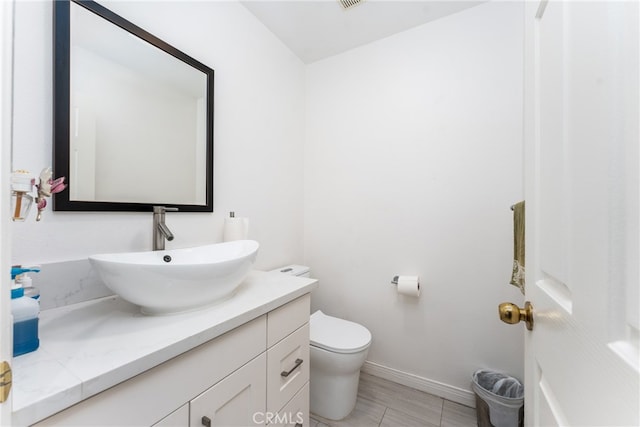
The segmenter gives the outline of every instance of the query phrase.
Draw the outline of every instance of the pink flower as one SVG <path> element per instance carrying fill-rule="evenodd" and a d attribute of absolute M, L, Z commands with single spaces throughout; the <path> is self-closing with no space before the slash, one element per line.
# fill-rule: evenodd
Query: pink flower
<path fill-rule="evenodd" d="M 46 199 L 43 197 L 41 198 L 37 198 L 37 206 L 38 210 L 42 210 L 46 207 L 47 203 Z"/>
<path fill-rule="evenodd" d="M 37 197 L 36 199 L 38 211 L 36 221 L 40 221 L 42 212 L 47 205 L 46 198 L 51 196 L 53 194 L 61 192 L 66 188 L 65 177 L 61 177 L 56 179 L 52 179 L 52 171 L 50 167 L 43 169 L 40 175 L 40 180 L 39 184 L 36 184 L 37 190 Z"/>
<path fill-rule="evenodd" d="M 45 168 L 40 175 L 40 182 L 37 186 L 38 190 L 38 196 L 41 197 L 45 196 L 48 197 L 55 193 L 62 191 L 67 187 L 64 183 L 65 177 L 61 177 L 54 180 L 52 178 L 52 172 L 51 168 Z"/>
<path fill-rule="evenodd" d="M 61 177 L 54 180 L 49 180 L 51 194 L 53 194 L 58 193 L 62 191 L 66 188 L 66 184 L 64 183 L 65 179 L 65 177 Z"/>

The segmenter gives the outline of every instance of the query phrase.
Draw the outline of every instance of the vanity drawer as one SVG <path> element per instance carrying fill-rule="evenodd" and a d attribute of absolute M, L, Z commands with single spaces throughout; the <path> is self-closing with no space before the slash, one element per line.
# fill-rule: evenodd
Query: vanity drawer
<path fill-rule="evenodd" d="M 309 427 L 309 412 L 310 408 L 309 397 L 309 383 L 307 382 L 303 387 L 272 419 L 273 420 L 271 424 L 268 425 L 271 427 Z"/>
<path fill-rule="evenodd" d="M 310 294 L 306 294 L 268 313 L 267 318 L 267 347 L 271 347 L 279 341 L 309 321 L 310 311 Z"/>
<path fill-rule="evenodd" d="M 307 323 L 301 327 L 267 351 L 267 410 L 272 413 L 279 411 L 309 380 L 309 324 Z"/>

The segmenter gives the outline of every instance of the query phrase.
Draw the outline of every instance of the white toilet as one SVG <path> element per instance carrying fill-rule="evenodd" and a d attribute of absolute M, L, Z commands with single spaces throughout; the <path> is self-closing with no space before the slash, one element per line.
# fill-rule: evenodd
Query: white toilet
<path fill-rule="evenodd" d="M 311 412 L 327 419 L 338 420 L 345 418 L 354 409 L 356 402 L 360 370 L 366 359 L 371 342 L 371 333 L 362 325 L 342 319 L 326 315 L 319 310 L 311 315 L 310 326 L 310 404 Z"/>
<path fill-rule="evenodd" d="M 366 359 L 371 342 L 371 333 L 362 325 L 342 319 L 326 315 L 319 310 L 311 315 L 310 322 L 310 409 L 312 413 L 331 420 L 339 420 L 345 418 L 354 409 L 356 402 L 360 370 Z M 272 271 L 304 277 L 310 277 L 310 269 L 304 266 L 292 265 Z"/>

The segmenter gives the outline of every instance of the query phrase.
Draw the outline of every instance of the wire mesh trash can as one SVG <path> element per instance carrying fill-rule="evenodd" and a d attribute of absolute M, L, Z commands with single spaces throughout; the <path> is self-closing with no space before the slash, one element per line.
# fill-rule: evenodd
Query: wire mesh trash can
<path fill-rule="evenodd" d="M 500 372 L 480 369 L 473 374 L 472 388 L 476 396 L 476 401 L 477 419 L 478 427 L 522 427 L 524 416 L 524 388 L 521 382 L 515 378 Z"/>

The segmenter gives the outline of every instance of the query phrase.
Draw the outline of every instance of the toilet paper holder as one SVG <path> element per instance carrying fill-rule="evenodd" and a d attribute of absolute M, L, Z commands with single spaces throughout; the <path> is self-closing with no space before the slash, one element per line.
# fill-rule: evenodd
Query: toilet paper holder
<path fill-rule="evenodd" d="M 396 288 L 398 293 L 404 295 L 414 297 L 419 297 L 421 292 L 420 280 L 418 276 L 394 276 L 391 282 Z"/>
<path fill-rule="evenodd" d="M 393 286 L 398 286 L 399 278 L 401 276 L 396 275 L 396 277 L 395 275 L 391 281 L 391 284 L 395 285 Z"/>

